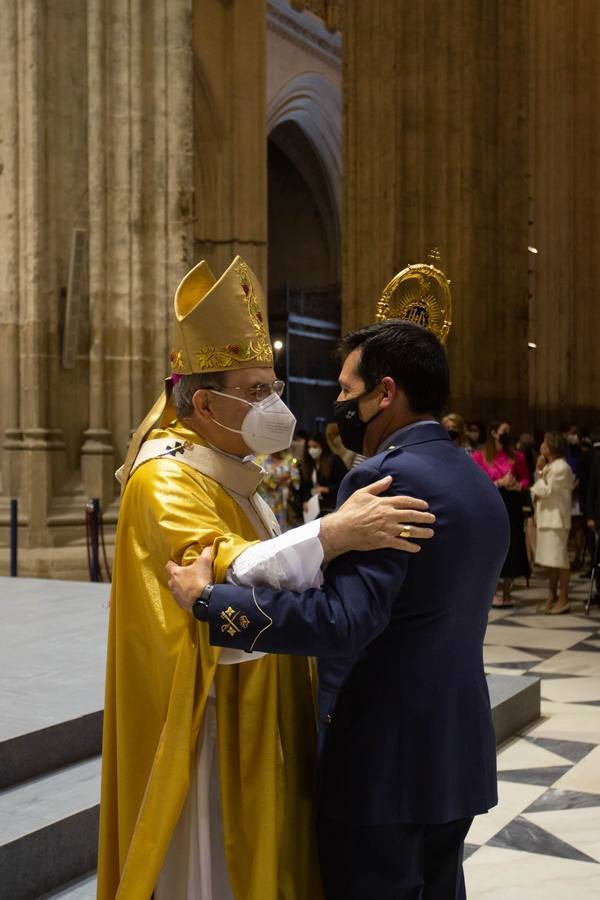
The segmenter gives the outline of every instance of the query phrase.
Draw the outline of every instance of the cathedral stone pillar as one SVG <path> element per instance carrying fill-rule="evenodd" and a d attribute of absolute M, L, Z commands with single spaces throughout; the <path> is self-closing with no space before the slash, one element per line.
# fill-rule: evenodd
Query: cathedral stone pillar
<path fill-rule="evenodd" d="M 192 0 L 22 0 L 0 0 L 0 223 L 0 347 L 3 369 L 0 427 L 3 435 L 0 523 L 5 525 L 8 497 L 18 497 L 25 529 L 20 544 L 36 547 L 82 540 L 85 500 L 96 495 L 106 508 L 118 493 L 113 469 L 124 457 L 131 432 L 159 392 L 168 369 L 168 331 L 173 290 L 193 261 L 194 179 L 193 56 Z M 83 277 L 76 316 L 68 315 L 66 302 L 72 239 L 77 230 L 84 233 Z M 70 332 L 74 349 L 69 362 L 63 355 L 63 341 Z"/>
<path fill-rule="evenodd" d="M 54 487 L 64 471 L 64 445 L 60 428 L 51 427 L 49 391 L 53 332 L 52 319 L 58 305 L 49 253 L 48 235 L 51 231 L 47 190 L 47 142 L 45 97 L 47 68 L 45 40 L 47 26 L 45 5 L 37 0 L 24 0 L 20 4 L 3 3 L 1 12 L 3 20 L 1 57 L 4 71 L 2 105 L 8 114 L 2 123 L 2 175 L 6 164 L 6 176 L 0 197 L 0 213 L 7 231 L 0 266 L 2 284 L 0 338 L 3 354 L 2 414 L 4 491 L 21 499 L 20 515 L 28 520 L 27 542 L 35 543 L 45 538 L 46 522 Z"/>
<path fill-rule="evenodd" d="M 597 349 L 600 330 L 600 255 L 597 248 L 600 231 L 600 52 L 600 8 L 596 0 L 580 0 L 576 3 L 565 3 L 560 0 L 534 0 L 530 5 L 530 84 L 532 109 L 530 183 L 531 208 L 530 243 L 539 252 L 530 255 L 531 281 L 531 312 L 530 337 L 537 347 L 531 351 L 530 402 L 542 427 L 556 426 L 562 418 L 594 426 L 599 425 L 600 369 L 597 363 Z"/>
<path fill-rule="evenodd" d="M 110 173 L 106 158 L 105 140 L 109 124 L 107 120 L 106 85 L 109 75 L 104 65 L 107 53 L 105 15 L 106 4 L 101 0 L 89 0 L 87 24 L 88 124 L 88 179 L 89 201 L 88 235 L 89 321 L 90 334 L 89 353 L 89 417 L 81 452 L 82 477 L 85 491 L 90 497 L 99 497 L 104 507 L 114 493 L 113 475 L 114 461 L 111 432 L 109 428 L 106 382 L 108 367 L 105 363 L 106 343 L 105 335 L 106 293 L 109 270 L 106 264 L 107 251 L 106 240 L 108 188 Z"/>
<path fill-rule="evenodd" d="M 13 3 L 2 3 L 1 8 L 3 26 L 0 30 L 0 88 L 3 114 L 0 118 L 0 230 L 3 236 L 4 252 L 0 253 L 0 355 L 4 376 L 0 384 L 0 436 L 3 446 L 0 462 L 2 493 L 14 497 L 19 485 L 18 458 L 13 450 L 21 446 L 21 437 L 19 407 L 20 376 L 19 365 L 19 221 L 18 212 L 19 190 L 18 178 L 19 166 L 18 123 L 18 67 L 17 40 L 18 33 L 17 6 Z"/>
<path fill-rule="evenodd" d="M 90 377 L 89 386 L 89 425 L 81 451 L 86 493 L 109 500 L 114 493 L 113 461 L 123 459 L 131 429 L 141 420 L 167 373 L 170 300 L 178 280 L 193 261 L 190 231 L 194 213 L 193 182 L 192 18 L 191 0 L 135 0 L 131 4 L 120 0 L 88 0 L 88 120 Z"/>
<path fill-rule="evenodd" d="M 344 250 L 343 273 L 344 326 L 347 330 L 373 321 L 376 301 L 390 277 L 410 263 L 425 261 L 432 245 L 441 249 L 441 267 L 452 281 L 455 322 L 448 343 L 452 372 L 452 406 L 468 416 L 524 418 L 527 401 L 527 267 L 528 263 L 527 196 L 528 135 L 527 130 L 527 5 L 518 0 L 482 4 L 479 0 L 374 0 L 368 3 L 345 4 L 343 25 L 344 103 Z"/>
<path fill-rule="evenodd" d="M 198 200 L 195 227 L 196 256 L 207 260 L 218 277 L 236 254 L 242 255 L 252 267 L 266 290 L 267 187 L 266 78 L 266 0 L 225 3 L 220 0 L 194 0 L 194 101 L 196 145 L 195 168 L 196 193 Z"/>

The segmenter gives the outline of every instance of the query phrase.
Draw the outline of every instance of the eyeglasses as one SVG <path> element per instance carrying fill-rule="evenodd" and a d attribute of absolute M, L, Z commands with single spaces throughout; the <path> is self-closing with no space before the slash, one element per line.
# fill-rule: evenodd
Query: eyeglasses
<path fill-rule="evenodd" d="M 260 402 L 274 393 L 281 397 L 285 387 L 285 381 L 281 380 L 275 380 L 274 382 L 254 385 L 248 388 L 240 387 L 227 387 L 226 391 L 218 392 L 226 395 L 231 391 L 235 391 L 244 393 L 249 402 Z"/>

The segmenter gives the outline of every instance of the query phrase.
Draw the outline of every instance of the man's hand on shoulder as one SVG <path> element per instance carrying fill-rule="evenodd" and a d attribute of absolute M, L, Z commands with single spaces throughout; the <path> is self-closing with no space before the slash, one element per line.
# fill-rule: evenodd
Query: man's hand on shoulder
<path fill-rule="evenodd" d="M 428 512 L 428 504 L 421 499 L 400 495 L 384 497 L 378 496 L 389 488 L 392 481 L 391 475 L 356 490 L 337 511 L 321 519 L 320 537 L 326 562 L 342 554 L 354 550 L 362 551 L 388 548 L 413 553 L 419 552 L 421 546 L 414 541 L 432 538 L 434 533 L 431 527 L 435 521 L 435 516 Z"/>

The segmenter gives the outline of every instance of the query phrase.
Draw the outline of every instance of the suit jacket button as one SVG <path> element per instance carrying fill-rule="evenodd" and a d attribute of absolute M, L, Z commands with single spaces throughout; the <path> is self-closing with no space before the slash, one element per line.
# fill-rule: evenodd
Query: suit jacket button
<path fill-rule="evenodd" d="M 327 714 L 325 717 L 325 723 L 329 725 L 332 723 L 332 716 L 331 714 Z"/>

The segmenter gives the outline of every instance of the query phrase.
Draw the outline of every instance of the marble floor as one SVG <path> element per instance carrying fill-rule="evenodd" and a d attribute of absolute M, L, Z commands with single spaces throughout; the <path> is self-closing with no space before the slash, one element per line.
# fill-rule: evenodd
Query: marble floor
<path fill-rule="evenodd" d="M 545 598 L 544 580 L 534 577 L 529 588 L 516 588 L 514 609 L 492 611 L 485 646 L 486 671 L 520 678 L 527 673 L 541 678 L 542 717 L 499 748 L 499 804 L 493 811 L 476 819 L 467 838 L 465 872 L 469 900 L 583 900 L 600 897 L 600 607 L 594 605 L 588 618 L 582 613 L 588 582 L 573 576 L 571 614 L 554 617 L 536 614 L 536 606 Z M 107 614 L 105 596 L 97 585 L 98 592 L 85 612 L 98 626 L 94 629 L 77 627 L 62 657 L 40 655 L 30 665 L 28 628 L 19 635 L 8 627 L 0 633 L 0 656 L 19 677 L 25 690 L 31 679 L 41 700 L 33 709 L 35 727 L 42 728 L 65 718 L 66 711 L 51 704 L 42 686 L 51 676 L 61 677 L 63 699 L 80 715 L 100 707 L 101 699 L 97 686 L 91 690 L 86 680 L 94 668 L 100 685 L 104 662 L 103 638 Z M 43 610 L 24 604 L 22 595 L 13 595 L 21 616 L 48 617 L 55 623 L 63 615 L 73 617 L 81 603 L 49 582 Z M 95 876 L 91 874 L 50 896 L 92 899 L 95 895 Z M 25 723 L 0 716 L 0 739 L 22 733 Z M 25 580 L 19 579 L 10 591 L 26 591 Z M 59 664 L 72 675 L 63 682 Z M 72 696 L 65 690 L 74 681 Z M 0 688 L 7 689 L 0 676 Z"/>
<path fill-rule="evenodd" d="M 545 583 L 542 577 L 533 577 L 529 588 L 515 586 L 513 610 L 491 610 L 485 648 L 486 671 L 520 676 L 526 673 L 541 677 L 542 718 L 498 748 L 499 805 L 489 813 L 474 820 L 465 848 L 465 875 L 469 900 L 551 900 L 568 897 L 577 900 L 600 897 L 600 607 L 592 606 L 589 618 L 584 616 L 583 605 L 589 583 L 574 575 L 571 584 L 571 613 L 553 617 L 536 613 L 536 606 L 545 600 Z"/>

